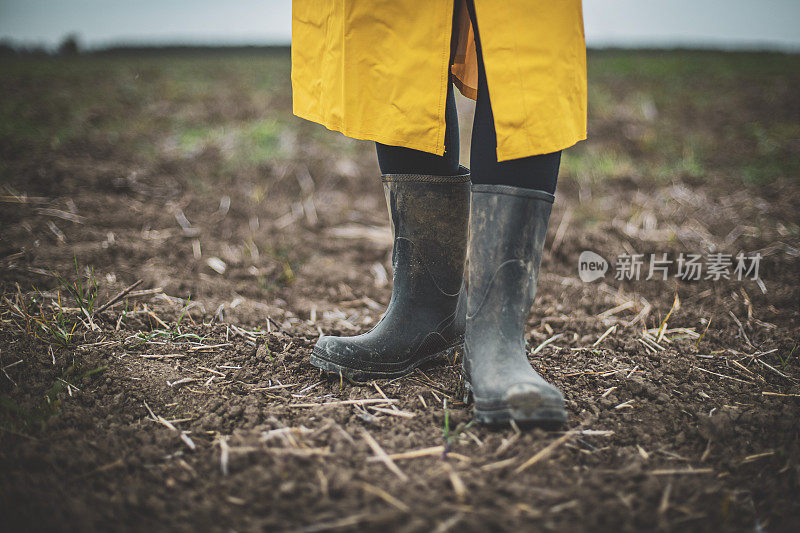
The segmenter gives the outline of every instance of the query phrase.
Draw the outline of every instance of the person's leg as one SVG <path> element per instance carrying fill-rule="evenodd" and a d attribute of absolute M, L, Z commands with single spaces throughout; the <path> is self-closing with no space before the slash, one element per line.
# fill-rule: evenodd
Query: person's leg
<path fill-rule="evenodd" d="M 376 143 L 376 148 L 379 165 L 382 174 L 419 174 L 443 176 L 457 175 L 459 171 L 459 143 L 458 118 L 452 82 L 448 87 L 445 112 L 446 123 L 445 136 L 445 154 L 441 156 L 413 149 Z"/>
<path fill-rule="evenodd" d="M 496 155 L 497 141 L 482 52 L 473 2 L 468 0 L 467 4 L 475 33 L 476 49 L 478 60 L 479 77 L 478 82 L 478 93 L 473 124 L 470 160 L 473 183 L 503 185 L 546 191 L 553 195 L 555 191 L 561 156 L 561 151 L 552 153 L 499 162 Z"/>
<path fill-rule="evenodd" d="M 468 0 L 475 33 L 479 64 L 479 86 L 472 140 L 471 160 L 473 183 L 470 209 L 468 291 L 463 367 L 465 382 L 474 399 L 474 416 L 480 422 L 496 424 L 512 421 L 519 423 L 563 423 L 566 419 L 563 397 L 558 389 L 549 384 L 531 367 L 526 354 L 524 331 L 526 319 L 533 303 L 560 160 L 560 153 L 535 156 L 499 163 L 496 158 L 496 138 L 473 4 Z"/>

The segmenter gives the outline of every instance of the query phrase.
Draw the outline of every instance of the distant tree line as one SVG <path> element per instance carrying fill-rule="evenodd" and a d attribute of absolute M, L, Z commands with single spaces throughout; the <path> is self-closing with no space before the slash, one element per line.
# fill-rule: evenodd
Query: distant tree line
<path fill-rule="evenodd" d="M 82 50 L 78 34 L 66 34 L 56 49 L 49 49 L 40 45 L 24 45 L 16 43 L 9 39 L 0 40 L 0 56 L 8 56 L 12 55 L 25 56 L 50 56 L 54 55 L 65 56 L 72 56 L 80 54 Z"/>
<path fill-rule="evenodd" d="M 0 56 L 61 56 L 65 57 L 81 55 L 131 55 L 154 54 L 188 54 L 260 52 L 284 52 L 288 53 L 289 45 L 236 45 L 232 46 L 224 45 L 142 45 L 138 44 L 134 45 L 121 44 L 93 49 L 87 49 L 83 47 L 77 34 L 66 35 L 55 49 L 39 45 L 35 46 L 19 44 L 7 39 L 0 40 Z"/>

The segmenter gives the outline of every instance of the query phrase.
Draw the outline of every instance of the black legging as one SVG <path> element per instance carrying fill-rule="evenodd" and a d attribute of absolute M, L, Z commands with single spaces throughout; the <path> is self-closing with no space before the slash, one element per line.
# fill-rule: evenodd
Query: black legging
<path fill-rule="evenodd" d="M 496 153 L 497 141 L 487 83 L 473 0 L 466 1 L 475 34 L 475 40 L 478 63 L 478 80 L 477 99 L 472 130 L 470 161 L 472 182 L 478 184 L 498 184 L 546 191 L 552 194 L 555 192 L 561 156 L 561 152 L 526 157 L 498 163 Z M 459 167 L 459 145 L 458 118 L 453 87 L 451 82 L 448 87 L 445 115 L 446 122 L 445 141 L 445 154 L 441 156 L 408 148 L 392 146 L 376 143 L 379 166 L 383 174 L 396 173 L 403 174 L 413 173 L 435 175 L 456 175 Z"/>

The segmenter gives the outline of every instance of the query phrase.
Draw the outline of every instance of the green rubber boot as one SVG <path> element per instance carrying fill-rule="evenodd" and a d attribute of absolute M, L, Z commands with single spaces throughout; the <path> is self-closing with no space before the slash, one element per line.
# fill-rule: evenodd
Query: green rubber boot
<path fill-rule="evenodd" d="M 412 175 L 404 174 L 384 175 L 382 179 L 394 232 L 392 296 L 385 314 L 370 332 L 351 337 L 321 336 L 311 354 L 311 364 L 327 371 L 341 374 L 356 381 L 403 376 L 425 362 L 450 354 L 452 350 L 463 345 L 466 309 L 463 284 L 467 237 L 470 195 L 469 171 L 462 167 L 459 176 Z"/>
<path fill-rule="evenodd" d="M 474 418 L 480 422 L 490 424 L 503 424 L 512 420 L 521 424 L 557 425 L 567 421 L 562 393 L 542 378 L 530 365 L 525 352 L 524 325 L 534 299 L 548 222 L 554 197 L 547 192 L 501 185 L 474 185 L 472 191 L 469 245 L 469 282 L 464 361 L 463 365 L 465 382 L 474 399 Z"/>

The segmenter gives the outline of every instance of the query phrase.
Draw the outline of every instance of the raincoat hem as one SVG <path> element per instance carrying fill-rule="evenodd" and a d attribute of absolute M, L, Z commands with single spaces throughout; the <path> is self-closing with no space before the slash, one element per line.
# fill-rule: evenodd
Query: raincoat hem
<path fill-rule="evenodd" d="M 502 150 L 498 145 L 497 154 L 497 158 L 498 162 L 506 161 L 515 159 L 552 153 L 566 149 L 586 139 L 588 135 L 584 134 L 576 137 L 569 137 L 565 140 L 545 144 L 537 145 L 534 149 L 533 147 L 521 150 L 517 149 L 508 149 Z"/>
<path fill-rule="evenodd" d="M 395 137 L 357 130 L 352 130 L 343 126 L 340 122 L 324 120 L 317 116 L 310 113 L 293 110 L 293 114 L 298 117 L 321 125 L 331 131 L 339 132 L 346 136 L 354 139 L 372 141 L 391 146 L 397 146 L 421 151 L 441 156 L 445 153 L 444 143 L 439 146 L 409 141 L 407 137 Z"/>

